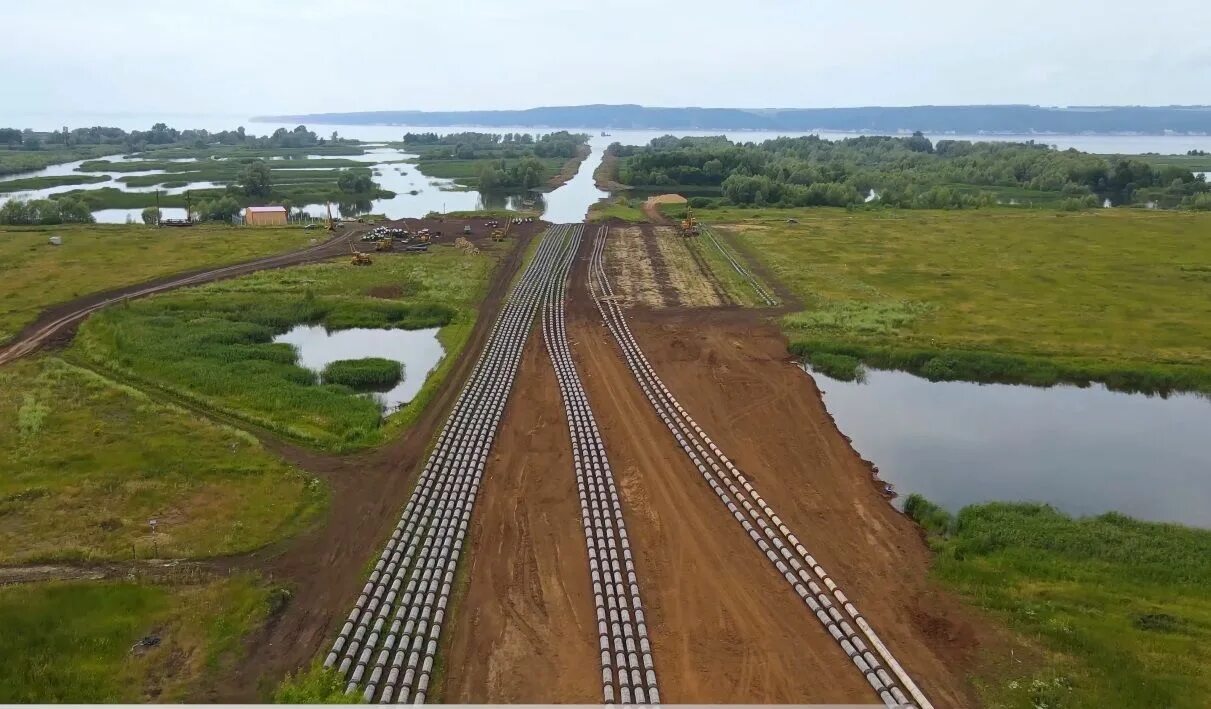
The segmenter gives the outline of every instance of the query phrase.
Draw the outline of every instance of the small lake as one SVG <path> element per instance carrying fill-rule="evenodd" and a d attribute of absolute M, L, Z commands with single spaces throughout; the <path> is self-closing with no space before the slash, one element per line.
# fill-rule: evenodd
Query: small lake
<path fill-rule="evenodd" d="M 1112 392 L 1099 385 L 1086 388 L 1059 386 L 1049 388 L 958 382 L 932 382 L 903 372 L 868 370 L 864 382 L 843 382 L 812 372 L 826 405 L 841 431 L 852 438 L 855 450 L 880 468 L 880 478 L 894 486 L 902 500 L 914 491 L 952 511 L 969 504 L 991 501 L 1044 501 L 1071 515 L 1093 515 L 1114 511 L 1147 520 L 1211 528 L 1211 400 L 1197 395 L 1174 395 L 1167 398 Z"/>
<path fill-rule="evenodd" d="M 437 338 L 438 328 L 414 330 L 356 328 L 329 332 L 322 326 L 300 325 L 274 338 L 273 342 L 292 344 L 299 353 L 298 365 L 319 373 L 331 361 L 377 357 L 394 360 L 403 364 L 404 370 L 402 380 L 390 390 L 368 394 L 381 402 L 385 411 L 390 412 L 411 401 L 421 389 L 428 375 L 437 365 L 446 353 Z"/>

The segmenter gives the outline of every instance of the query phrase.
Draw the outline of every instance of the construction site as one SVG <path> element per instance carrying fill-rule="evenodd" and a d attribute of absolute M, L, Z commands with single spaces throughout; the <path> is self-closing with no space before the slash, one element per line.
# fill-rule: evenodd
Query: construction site
<path fill-rule="evenodd" d="M 164 289 L 346 254 L 353 266 L 374 268 L 375 258 L 401 258 L 443 242 L 471 253 L 490 243 L 504 248 L 468 343 L 434 399 L 404 435 L 368 452 L 336 456 L 266 437 L 276 454 L 331 486 L 331 508 L 321 524 L 286 542 L 249 554 L 202 564 L 213 574 L 253 570 L 294 588 L 291 602 L 246 639 L 246 660 L 195 699 L 246 702 L 299 671 L 335 673 L 351 701 L 650 703 L 793 702 L 880 703 L 897 706 L 966 706 L 974 696 L 965 678 L 981 643 L 979 626 L 954 599 L 927 581 L 928 553 L 917 527 L 890 505 L 882 483 L 833 424 L 812 381 L 788 354 L 774 317 L 795 306 L 793 295 L 692 214 L 679 224 L 550 224 L 528 219 L 418 219 L 335 227 L 331 239 L 299 253 L 98 296 L 50 312 L 2 355 L 10 359 L 68 338 L 75 325 L 98 307 Z"/>

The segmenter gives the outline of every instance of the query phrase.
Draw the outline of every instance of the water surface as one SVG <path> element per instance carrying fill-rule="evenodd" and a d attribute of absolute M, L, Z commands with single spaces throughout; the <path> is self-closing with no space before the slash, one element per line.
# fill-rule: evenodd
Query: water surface
<path fill-rule="evenodd" d="M 1142 519 L 1211 527 L 1211 400 L 1195 395 L 1177 395 L 1166 398 L 1112 392 L 1099 385 L 1086 388 L 1060 386 L 1048 388 L 930 381 L 902 372 L 871 370 L 863 383 L 843 382 L 812 372 L 839 429 L 852 438 L 857 451 L 880 468 L 880 476 L 903 496 L 915 491 L 953 511 L 969 504 L 990 501 L 1043 501 L 1076 516 L 1116 511 Z"/>
<path fill-rule="evenodd" d="M 377 357 L 394 360 L 404 364 L 403 379 L 390 390 L 369 394 L 380 402 L 386 411 L 392 411 L 412 400 L 421 389 L 428 375 L 437 365 L 444 355 L 444 349 L 437 338 L 438 328 L 414 330 L 358 328 L 328 332 L 323 326 L 300 325 L 274 338 L 273 343 L 283 342 L 293 345 L 299 354 L 298 365 L 319 373 L 331 361 Z"/>

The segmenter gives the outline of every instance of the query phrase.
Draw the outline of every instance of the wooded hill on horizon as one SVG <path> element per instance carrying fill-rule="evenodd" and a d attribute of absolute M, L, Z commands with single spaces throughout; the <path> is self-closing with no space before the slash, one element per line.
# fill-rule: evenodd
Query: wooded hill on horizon
<path fill-rule="evenodd" d="M 1083 133 L 1166 134 L 1211 134 L 1211 106 L 1092 106 L 1046 107 L 1023 105 L 994 105 L 816 108 L 714 108 L 595 104 L 591 105 L 543 107 L 515 110 L 435 111 L 400 110 L 260 116 L 253 120 L 292 121 L 345 125 L 385 124 L 443 126 L 447 125 L 672 130 L 756 130 L 804 132 L 822 130 L 896 133 L 914 131 L 967 134 L 1076 134 Z"/>

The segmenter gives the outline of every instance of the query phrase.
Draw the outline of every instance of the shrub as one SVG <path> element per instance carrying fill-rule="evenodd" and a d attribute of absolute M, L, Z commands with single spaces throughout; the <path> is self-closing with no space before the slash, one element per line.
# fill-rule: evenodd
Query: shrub
<path fill-rule="evenodd" d="M 912 493 L 906 498 L 903 512 L 929 533 L 934 535 L 945 536 L 952 531 L 954 519 L 950 513 L 917 493 Z"/>
<path fill-rule="evenodd" d="M 371 357 L 359 359 L 333 361 L 323 369 L 322 378 L 325 384 L 334 384 L 357 388 L 370 388 L 389 387 L 399 382 L 403 375 L 403 365 L 399 362 L 383 358 Z"/>
<path fill-rule="evenodd" d="M 808 361 L 815 370 L 826 376 L 843 381 L 860 381 L 863 377 L 863 371 L 861 363 L 857 358 L 846 355 L 821 352 L 808 355 Z"/>

